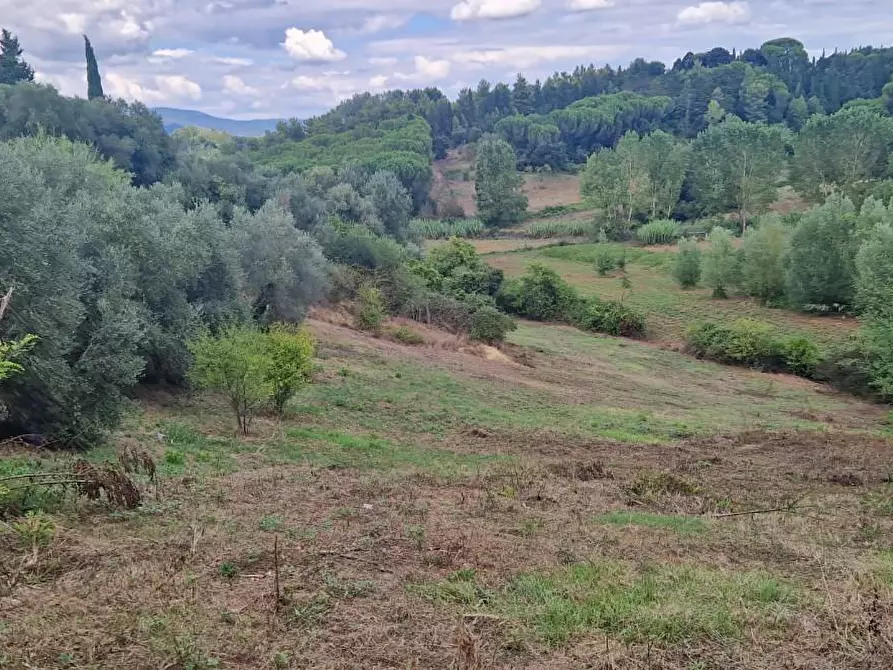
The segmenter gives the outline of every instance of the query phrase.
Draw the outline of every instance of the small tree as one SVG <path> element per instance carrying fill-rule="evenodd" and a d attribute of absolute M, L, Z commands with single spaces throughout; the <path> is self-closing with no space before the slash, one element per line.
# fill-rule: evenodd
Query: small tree
<path fill-rule="evenodd" d="M 371 332 L 376 335 L 381 332 L 382 323 L 385 317 L 386 313 L 380 289 L 369 286 L 364 286 L 359 291 L 355 317 L 355 324 L 358 329 Z"/>
<path fill-rule="evenodd" d="M 743 249 L 742 284 L 748 295 L 755 297 L 765 303 L 773 303 L 784 297 L 786 288 L 785 265 L 788 242 L 788 231 L 776 218 L 764 220 L 758 228 L 749 230 L 744 239 Z"/>
<path fill-rule="evenodd" d="M 504 341 L 508 332 L 514 331 L 517 327 L 513 319 L 493 307 L 483 307 L 473 314 L 470 335 L 471 339 L 493 345 Z"/>
<path fill-rule="evenodd" d="M 522 192 L 523 179 L 517 171 L 516 156 L 510 144 L 501 139 L 485 139 L 478 144 L 475 171 L 475 194 L 479 217 L 489 226 L 500 226 L 520 221 L 528 205 L 527 197 Z"/>
<path fill-rule="evenodd" d="M 307 330 L 294 328 L 283 324 L 274 324 L 265 336 L 268 355 L 267 380 L 272 385 L 272 401 L 274 410 L 281 416 L 287 403 L 297 392 L 302 387 L 310 382 L 312 371 L 312 361 L 314 353 L 314 343 Z"/>
<path fill-rule="evenodd" d="M 715 227 L 708 237 L 710 245 L 705 255 L 703 273 L 705 284 L 712 289 L 714 298 L 727 298 L 729 289 L 737 283 L 738 275 L 738 261 L 732 241 L 732 237 L 729 231 L 720 227 Z"/>
<path fill-rule="evenodd" d="M 34 81 L 34 71 L 22 57 L 23 51 L 19 43 L 18 37 L 6 29 L 1 29 L 0 34 L 0 84 L 13 84 Z"/>
<path fill-rule="evenodd" d="M 228 326 L 216 336 L 205 333 L 188 344 L 194 360 L 188 376 L 197 387 L 220 392 L 226 395 L 236 418 L 239 429 L 243 435 L 248 436 L 252 419 L 273 396 L 275 385 L 270 372 L 270 352 L 266 339 L 262 333 L 254 328 L 239 326 Z"/>
<path fill-rule="evenodd" d="M 694 288 L 700 280 L 702 271 L 701 266 L 702 263 L 701 252 L 697 244 L 694 240 L 687 239 L 680 242 L 675 264 L 673 269 L 675 278 L 680 287 L 684 289 Z"/>

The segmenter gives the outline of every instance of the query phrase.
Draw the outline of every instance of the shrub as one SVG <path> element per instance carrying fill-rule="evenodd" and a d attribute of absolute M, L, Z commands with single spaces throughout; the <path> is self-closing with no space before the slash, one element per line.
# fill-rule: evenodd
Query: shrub
<path fill-rule="evenodd" d="M 637 239 L 646 245 L 672 244 L 681 236 L 680 224 L 672 220 L 666 219 L 661 220 L 652 221 L 639 227 L 635 234 Z"/>
<path fill-rule="evenodd" d="M 516 325 L 514 320 L 493 307 L 483 307 L 473 314 L 470 335 L 472 340 L 483 342 L 492 345 L 504 341 L 507 333 L 516 330 Z"/>
<path fill-rule="evenodd" d="M 400 315 L 422 323 L 445 329 L 455 333 L 469 331 L 473 312 L 468 304 L 430 290 L 423 290 L 414 294 L 404 302 L 399 311 Z"/>
<path fill-rule="evenodd" d="M 701 274 L 701 252 L 696 242 L 692 240 L 683 240 L 679 245 L 679 249 L 673 269 L 674 277 L 681 288 L 686 289 L 695 287 L 700 280 Z"/>
<path fill-rule="evenodd" d="M 297 392 L 300 388 L 309 383 L 312 371 L 312 361 L 314 353 L 314 343 L 308 332 L 303 329 L 296 329 L 283 324 L 274 324 L 265 336 L 267 353 L 270 362 L 267 368 L 267 381 L 272 385 L 272 405 L 277 414 L 281 415 L 287 403 Z"/>
<path fill-rule="evenodd" d="M 763 217 L 760 227 L 751 229 L 745 234 L 743 247 L 742 284 L 748 295 L 755 297 L 765 304 L 776 303 L 784 297 L 786 288 L 784 261 L 787 251 L 788 231 L 776 217 Z"/>
<path fill-rule="evenodd" d="M 618 266 L 614 254 L 610 248 L 605 246 L 602 246 L 597 249 L 595 257 L 595 264 L 596 270 L 599 276 L 604 276 Z"/>
<path fill-rule="evenodd" d="M 361 288 L 358 295 L 358 299 L 355 316 L 355 325 L 358 329 L 378 334 L 381 332 L 381 326 L 386 314 L 383 303 L 381 291 L 374 287 L 368 285 Z"/>
<path fill-rule="evenodd" d="M 728 292 L 738 281 L 738 260 L 732 242 L 732 236 L 726 229 L 717 227 L 712 230 L 708 238 L 710 245 L 705 255 L 703 270 L 703 278 L 706 285 L 713 290 L 713 297 L 718 298 L 728 298 Z"/>
<path fill-rule="evenodd" d="M 395 341 L 409 345 L 419 345 L 425 342 L 424 338 L 419 333 L 404 325 L 398 327 L 390 330 L 390 335 Z"/>
<path fill-rule="evenodd" d="M 191 341 L 188 346 L 194 361 L 188 377 L 198 387 L 225 393 L 228 398 L 239 428 L 243 435 L 248 435 L 254 415 L 272 398 L 274 388 L 269 372 L 270 363 L 269 352 L 263 333 L 251 327 L 227 326 L 215 338 L 207 333 Z"/>
<path fill-rule="evenodd" d="M 787 371 L 803 377 L 813 378 L 819 365 L 822 361 L 822 356 L 816 344 L 807 338 L 800 336 L 793 336 L 780 340 L 779 345 L 780 353 L 783 358 Z"/>
<path fill-rule="evenodd" d="M 579 299 L 573 288 L 552 269 L 540 263 L 532 263 L 522 277 L 505 283 L 501 291 L 497 296 L 497 304 L 509 313 L 540 321 L 565 320 Z"/>
<path fill-rule="evenodd" d="M 412 219 L 409 227 L 411 236 L 416 239 L 448 239 L 453 237 L 466 238 L 478 236 L 484 231 L 484 226 L 480 219 L 474 218 L 467 219 L 463 218 L 453 218 L 444 220 L 432 219 Z"/>
<path fill-rule="evenodd" d="M 525 235 L 531 238 L 538 239 L 564 237 L 577 237 L 591 234 L 593 229 L 593 225 L 591 221 L 583 220 L 546 220 L 534 222 L 524 228 Z"/>
<path fill-rule="evenodd" d="M 642 337 L 645 332 L 645 320 L 642 315 L 618 301 L 604 301 L 594 298 L 586 301 L 580 309 L 575 324 L 582 329 L 616 336 L 631 337 Z"/>

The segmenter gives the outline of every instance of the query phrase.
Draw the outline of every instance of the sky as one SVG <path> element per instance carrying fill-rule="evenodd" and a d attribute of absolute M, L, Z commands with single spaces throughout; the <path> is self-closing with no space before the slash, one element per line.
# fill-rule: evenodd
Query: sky
<path fill-rule="evenodd" d="M 82 34 L 88 34 L 98 57 L 106 93 L 155 106 L 183 107 L 234 118 L 306 117 L 323 112 L 358 92 L 436 86 L 451 96 L 480 80 L 513 81 L 519 71 L 532 80 L 582 64 L 625 65 L 637 57 L 671 63 L 688 51 L 704 51 L 715 46 L 744 49 L 783 35 L 800 39 L 812 54 L 864 45 L 881 46 L 893 40 L 893 17 L 888 0 L 739 0 L 699 2 L 692 0 L 31 0 L 0 0 L 0 25 L 16 33 L 39 80 L 53 84 L 65 95 L 85 95 L 86 85 Z"/>

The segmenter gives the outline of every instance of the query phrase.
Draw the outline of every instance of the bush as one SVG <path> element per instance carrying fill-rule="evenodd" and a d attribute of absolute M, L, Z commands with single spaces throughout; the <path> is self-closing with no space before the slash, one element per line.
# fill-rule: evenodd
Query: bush
<path fill-rule="evenodd" d="M 473 311 L 467 304 L 433 291 L 427 290 L 421 290 L 410 297 L 400 307 L 399 314 L 407 318 L 456 333 L 470 331 Z"/>
<path fill-rule="evenodd" d="M 617 267 L 617 261 L 611 249 L 606 246 L 602 246 L 597 249 L 595 259 L 595 264 L 596 270 L 599 276 L 604 276 Z"/>
<path fill-rule="evenodd" d="M 386 315 L 381 292 L 378 288 L 367 285 L 361 288 L 358 295 L 358 299 L 355 316 L 355 327 L 359 329 L 377 334 L 381 332 L 382 323 Z"/>
<path fill-rule="evenodd" d="M 672 244 L 681 236 L 680 223 L 667 219 L 652 221 L 639 227 L 635 234 L 637 239 L 646 245 Z"/>
<path fill-rule="evenodd" d="M 514 320 L 493 307 L 483 307 L 473 314 L 470 332 L 470 339 L 492 345 L 504 341 L 507 333 L 516 330 L 516 325 Z"/>
<path fill-rule="evenodd" d="M 420 334 L 405 325 L 400 326 L 390 330 L 389 333 L 392 339 L 403 344 L 412 345 L 417 345 L 424 344 L 425 340 Z"/>
<path fill-rule="evenodd" d="M 617 336 L 629 337 L 633 338 L 643 336 L 645 332 L 645 320 L 642 315 L 618 301 L 604 301 L 594 298 L 586 301 L 580 309 L 579 314 L 575 322 L 578 327 L 585 330 Z"/>
<path fill-rule="evenodd" d="M 464 238 L 477 237 L 483 232 L 484 226 L 480 219 L 451 218 L 443 220 L 433 219 L 413 219 L 410 223 L 409 229 L 412 237 L 416 239 L 448 239 L 454 237 Z"/>
<path fill-rule="evenodd" d="M 593 222 L 585 220 L 545 220 L 532 223 L 523 229 L 527 237 L 538 239 L 564 237 L 577 237 L 589 235 L 593 232 Z"/>
<path fill-rule="evenodd" d="M 674 277 L 681 288 L 686 289 L 695 287 L 700 280 L 701 274 L 701 252 L 696 242 L 692 240 L 683 240 L 679 245 L 679 249 L 673 269 Z"/>
<path fill-rule="evenodd" d="M 748 295 L 755 297 L 765 304 L 776 304 L 784 299 L 786 287 L 784 262 L 787 253 L 788 231 L 777 217 L 763 217 L 759 227 L 750 229 L 744 236 L 743 251 L 742 284 Z"/>
<path fill-rule="evenodd" d="M 705 255 L 703 270 L 703 278 L 706 285 L 713 290 L 713 297 L 718 298 L 727 298 L 729 290 L 738 283 L 738 259 L 732 243 L 732 236 L 726 229 L 717 227 L 712 230 L 708 238 L 710 245 Z"/>
<path fill-rule="evenodd" d="M 573 288 L 552 269 L 540 263 L 532 263 L 523 277 L 505 283 L 497 297 L 497 304 L 508 313 L 539 321 L 566 320 L 579 299 Z"/>
<path fill-rule="evenodd" d="M 787 371 L 806 378 L 813 378 L 822 360 L 821 354 L 816 344 L 807 338 L 800 336 L 792 336 L 781 340 L 779 344 L 780 353 L 783 358 Z"/>
<path fill-rule="evenodd" d="M 288 401 L 296 394 L 299 389 L 310 382 L 312 371 L 312 363 L 314 352 L 314 343 L 307 330 L 290 327 L 284 324 L 274 324 L 265 335 L 267 354 L 269 358 L 267 370 L 267 379 L 272 387 L 272 405 L 277 414 L 282 414 Z"/>

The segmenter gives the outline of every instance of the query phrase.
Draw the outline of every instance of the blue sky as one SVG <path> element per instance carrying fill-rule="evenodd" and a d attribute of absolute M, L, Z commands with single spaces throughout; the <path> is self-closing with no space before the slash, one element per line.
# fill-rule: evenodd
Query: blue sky
<path fill-rule="evenodd" d="M 107 93 L 160 106 L 184 107 L 237 118 L 294 116 L 305 117 L 325 110 L 357 92 L 436 85 L 452 96 L 483 78 L 493 81 L 512 80 L 520 70 L 531 80 L 582 63 L 624 65 L 638 56 L 670 63 L 688 50 L 705 50 L 717 45 L 745 49 L 777 36 L 801 38 L 812 54 L 893 40 L 893 17 L 888 0 L 745 0 L 699 2 L 687 0 L 38 0 L 39 6 L 17 0 L 0 0 L 0 24 L 17 33 L 40 79 L 54 84 L 65 94 L 82 94 L 86 90 L 81 33 L 88 33 L 99 58 Z"/>

